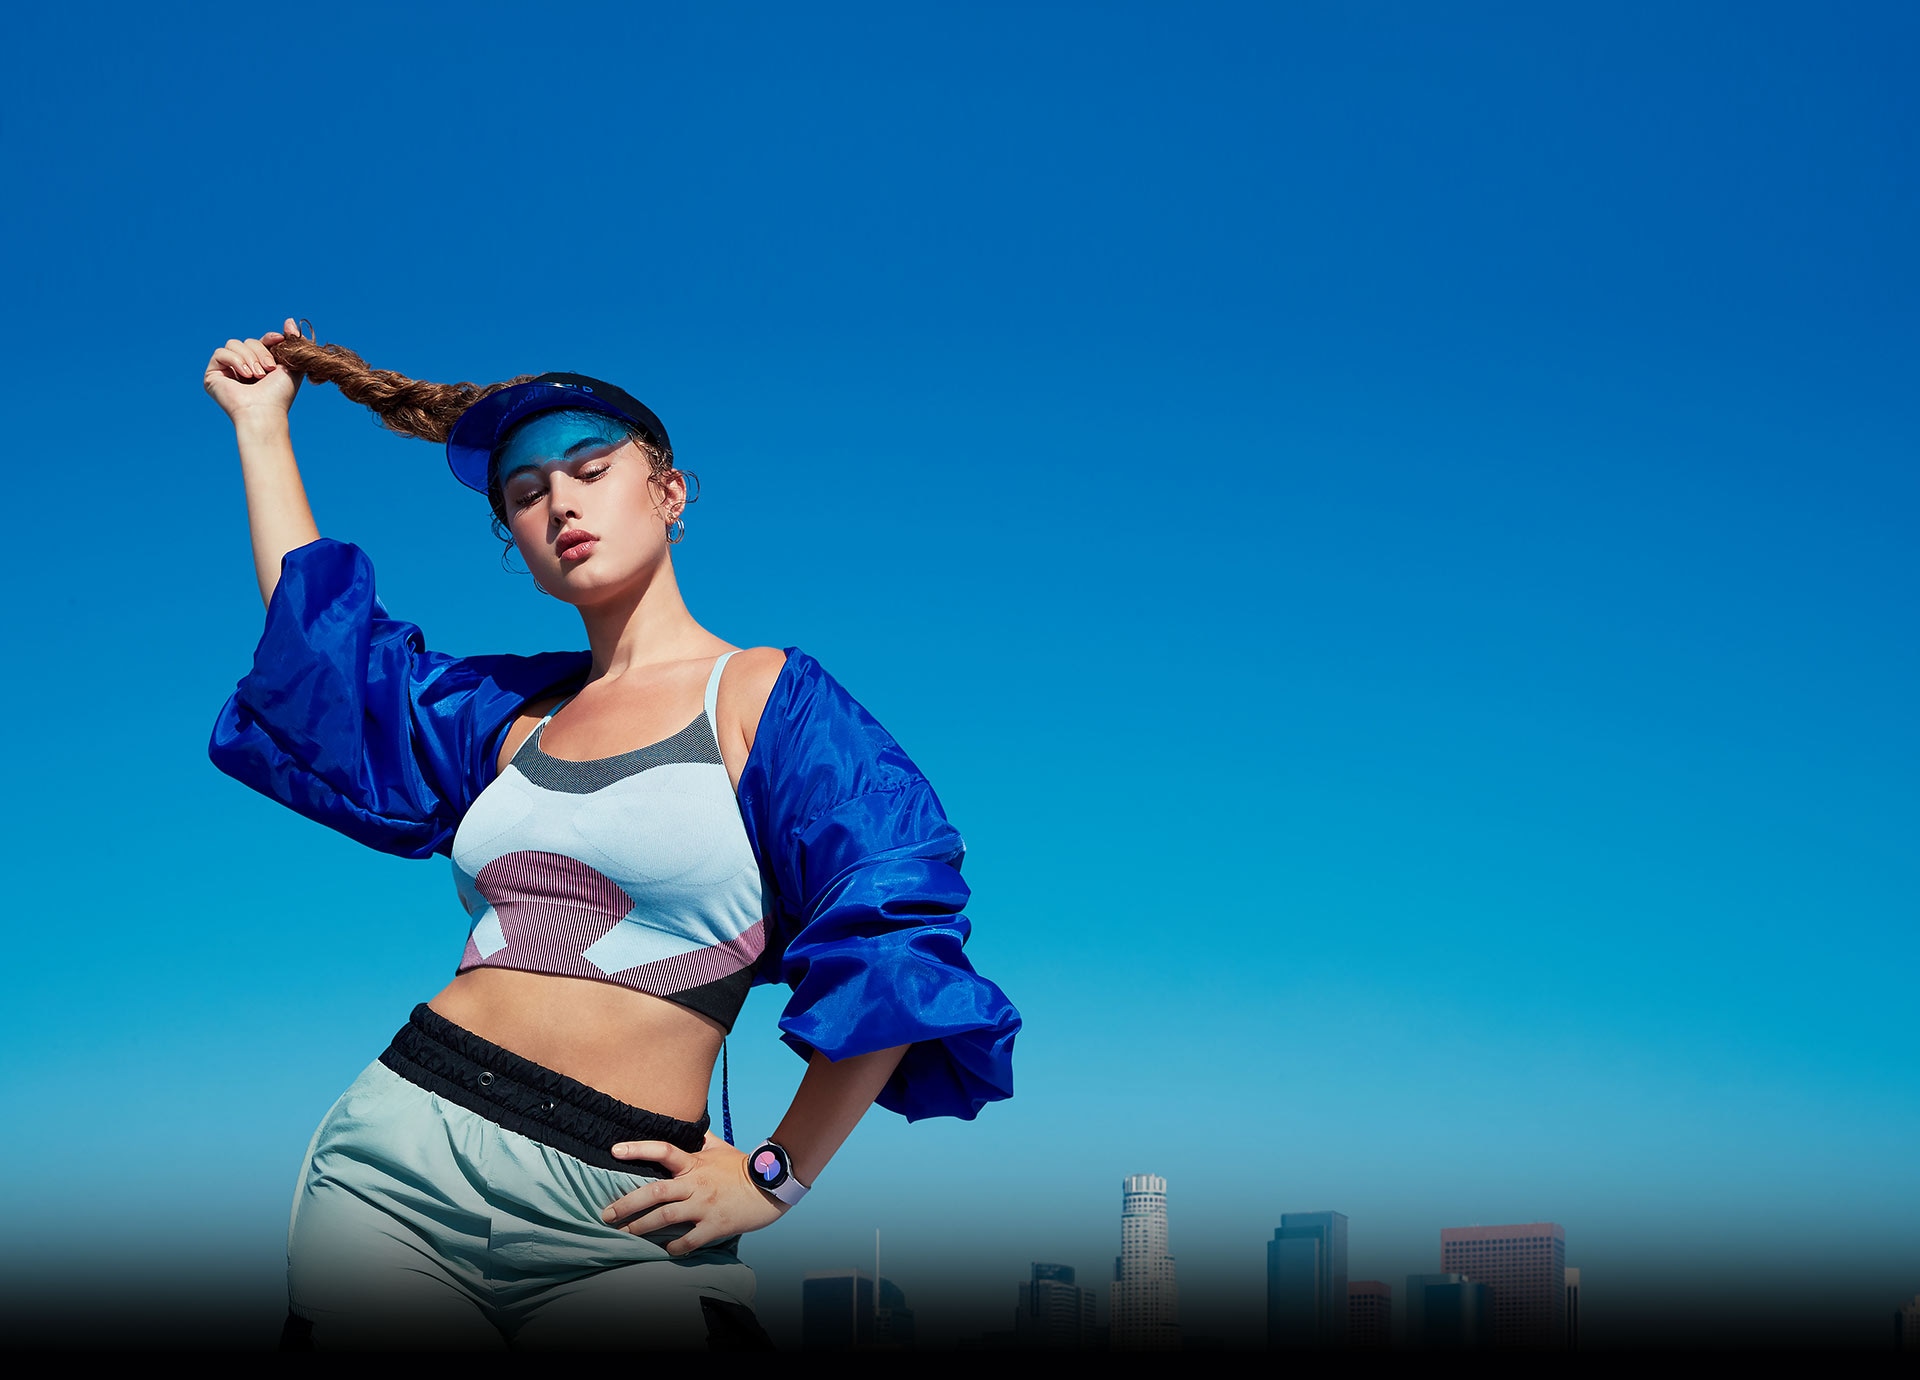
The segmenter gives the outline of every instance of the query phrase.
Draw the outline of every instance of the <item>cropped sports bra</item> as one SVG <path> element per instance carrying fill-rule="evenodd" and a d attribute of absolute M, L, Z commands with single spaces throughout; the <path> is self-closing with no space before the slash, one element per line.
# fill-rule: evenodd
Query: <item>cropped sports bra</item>
<path fill-rule="evenodd" d="M 551 757 L 539 746 L 546 725 L 572 695 L 544 716 L 499 776 L 479 793 L 459 824 L 450 850 L 456 887 L 472 923 L 458 971 L 490 966 L 595 979 L 650 993 L 703 1013 L 731 1031 L 752 982 L 752 966 L 767 944 L 761 874 L 719 746 L 715 714 L 719 681 L 731 650 L 716 659 L 706 687 L 703 711 L 683 728 L 660 742 L 606 758 L 578 761 Z"/>

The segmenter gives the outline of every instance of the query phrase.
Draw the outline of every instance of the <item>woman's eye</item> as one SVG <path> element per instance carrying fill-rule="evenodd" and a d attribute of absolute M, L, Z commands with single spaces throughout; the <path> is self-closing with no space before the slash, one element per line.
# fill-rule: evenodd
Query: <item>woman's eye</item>
<path fill-rule="evenodd" d="M 535 488 L 526 491 L 511 500 L 512 507 L 522 510 L 537 501 L 545 491 L 544 488 Z M 579 471 L 577 477 L 584 480 L 596 479 L 611 469 L 611 464 L 607 463 Z"/>

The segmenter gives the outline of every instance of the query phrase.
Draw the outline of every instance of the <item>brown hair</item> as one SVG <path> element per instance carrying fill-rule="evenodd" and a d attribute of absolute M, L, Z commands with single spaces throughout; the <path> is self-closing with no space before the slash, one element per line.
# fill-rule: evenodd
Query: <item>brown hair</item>
<path fill-rule="evenodd" d="M 370 409 L 384 426 L 403 435 L 444 444 L 461 414 L 481 399 L 504 388 L 531 381 L 536 375 L 523 375 L 483 386 L 470 383 L 441 384 L 416 380 L 393 371 L 371 368 L 359 354 L 339 344 L 321 344 L 306 337 L 285 337 L 268 347 L 276 360 L 292 372 L 316 383 L 334 383 L 346 398 Z M 670 448 L 661 447 L 631 424 L 626 427 L 631 438 L 652 460 L 652 479 L 661 480 L 676 473 Z M 493 510 L 495 535 L 512 546 L 503 497 L 497 484 L 489 482 L 488 499 Z"/>

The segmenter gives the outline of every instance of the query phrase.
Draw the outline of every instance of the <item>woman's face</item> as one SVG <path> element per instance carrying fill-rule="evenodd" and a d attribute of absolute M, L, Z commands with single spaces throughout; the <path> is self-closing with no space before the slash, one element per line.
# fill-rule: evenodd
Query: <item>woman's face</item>
<path fill-rule="evenodd" d="M 563 411 L 538 414 L 511 432 L 495 458 L 509 527 L 529 569 L 545 589 L 575 605 L 591 604 L 637 581 L 643 585 L 666 555 L 666 527 L 684 505 L 685 482 L 676 474 L 662 484 L 652 482 L 652 459 L 614 419 L 595 413 Z M 580 533 L 592 539 L 575 544 Z"/>

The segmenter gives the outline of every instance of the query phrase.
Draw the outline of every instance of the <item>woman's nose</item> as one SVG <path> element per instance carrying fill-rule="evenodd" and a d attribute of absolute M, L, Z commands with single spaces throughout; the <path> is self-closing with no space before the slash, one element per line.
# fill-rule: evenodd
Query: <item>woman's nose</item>
<path fill-rule="evenodd" d="M 563 520 L 569 516 L 579 516 L 577 481 L 562 472 L 549 478 L 549 494 L 550 516 Z"/>

